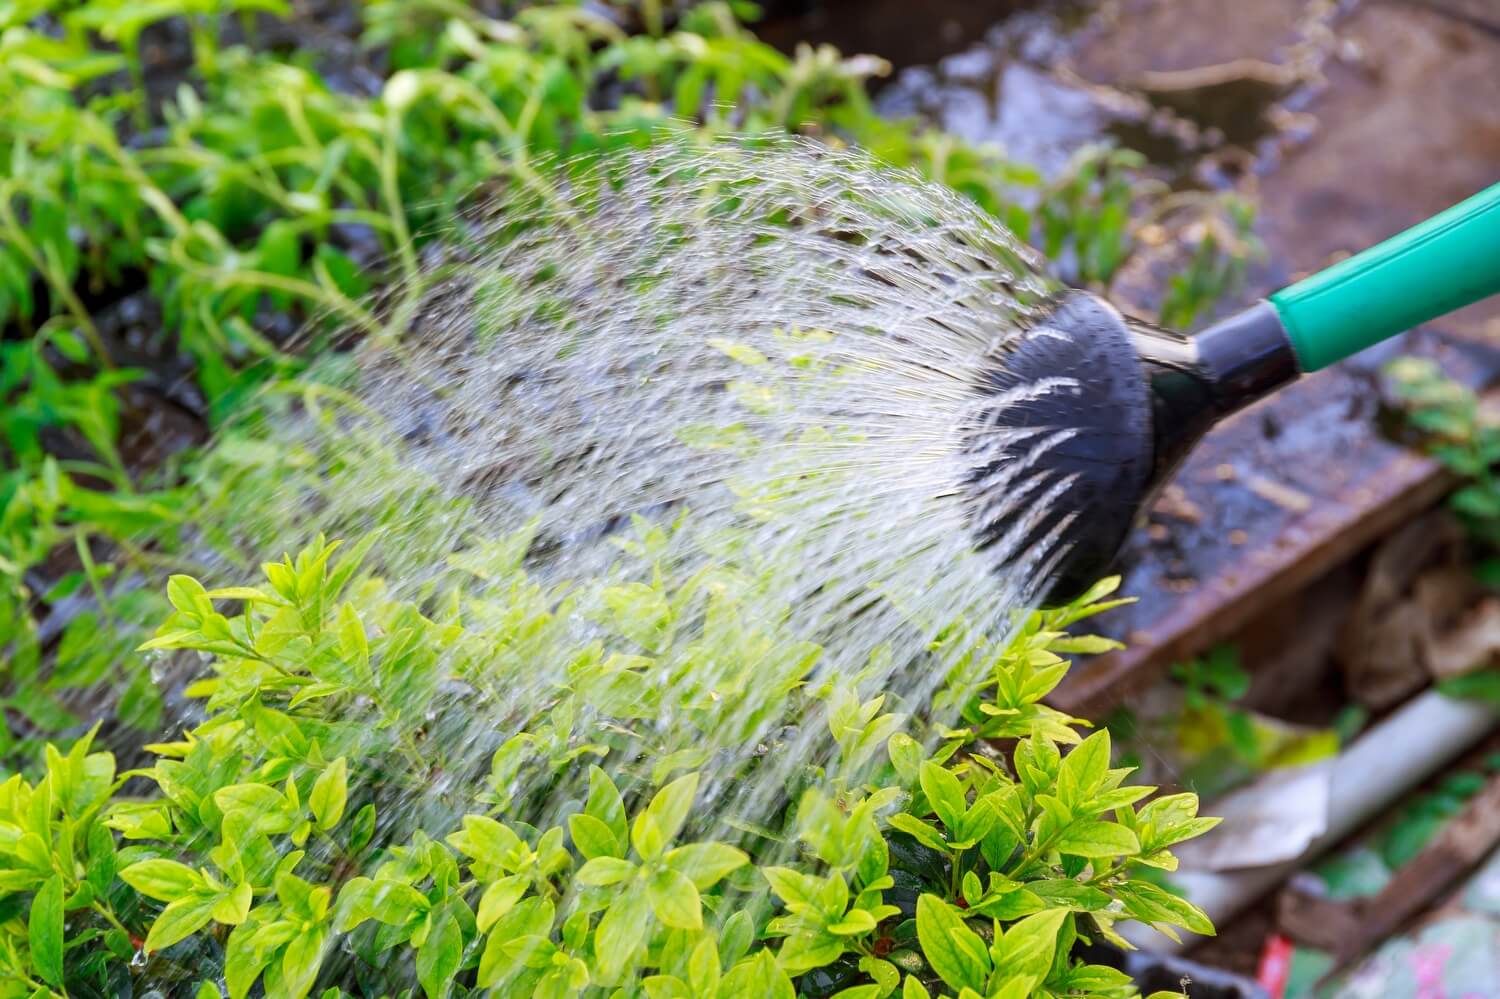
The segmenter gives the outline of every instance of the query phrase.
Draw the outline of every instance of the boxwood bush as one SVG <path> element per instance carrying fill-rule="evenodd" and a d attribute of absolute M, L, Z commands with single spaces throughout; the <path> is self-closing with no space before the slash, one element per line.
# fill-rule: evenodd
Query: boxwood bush
<path fill-rule="evenodd" d="M 210 589 L 188 576 L 173 576 L 166 593 L 175 610 L 143 652 L 205 663 L 187 691 L 201 706 L 201 719 L 130 771 L 87 738 L 47 749 L 33 781 L 16 774 L 0 785 L 0 996 L 123 995 L 153 987 L 203 996 L 427 995 L 678 997 L 1135 995 L 1126 975 L 1073 957 L 1080 938 L 1115 940 L 1118 920 L 1212 932 L 1202 912 L 1139 874 L 1143 868 L 1173 869 L 1171 846 L 1212 826 L 1189 793 L 1154 798 L 1111 764 L 1109 737 L 1040 703 L 1069 667 L 1063 655 L 1108 644 L 1066 634 L 1068 625 L 1110 606 L 1108 581 L 1066 608 L 1028 613 L 989 644 L 957 730 L 922 720 L 922 707 L 816 671 L 819 647 L 781 632 L 737 603 L 767 599 L 747 569 L 726 564 L 719 580 L 598 582 L 575 586 L 561 601 L 523 569 L 524 534 L 466 554 L 416 602 L 396 599 L 354 552 L 321 542 L 265 568 L 260 585 Z M 769 814 L 738 816 L 725 789 L 750 780 L 777 742 L 745 743 L 769 718 L 827 729 Z M 516 698 L 541 658 L 569 663 L 565 679 L 537 698 Z M 569 617 L 605 608 L 583 642 Z M 691 662 L 693 688 L 659 678 Z M 665 689 L 676 699 L 669 713 L 653 701 Z"/>

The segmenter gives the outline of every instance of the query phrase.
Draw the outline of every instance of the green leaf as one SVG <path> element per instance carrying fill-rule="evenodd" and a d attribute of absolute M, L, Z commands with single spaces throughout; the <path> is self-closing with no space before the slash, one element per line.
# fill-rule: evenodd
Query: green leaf
<path fill-rule="evenodd" d="M 937 828 L 908 814 L 898 813 L 889 819 L 890 827 L 911 836 L 919 842 L 933 849 L 946 852 L 949 848 L 946 840 Z"/>
<path fill-rule="evenodd" d="M 406 884 L 392 880 L 375 880 L 365 877 L 356 877 L 347 882 L 340 891 L 335 909 L 334 929 L 345 934 L 370 918 L 391 926 L 404 926 L 414 918 L 426 914 L 431 904 L 426 897 Z"/>
<path fill-rule="evenodd" d="M 253 889 L 250 882 L 242 881 L 231 890 L 220 894 L 211 911 L 211 916 L 214 921 L 228 925 L 238 925 L 246 919 L 253 899 Z"/>
<path fill-rule="evenodd" d="M 664 868 L 655 872 L 647 882 L 647 894 L 657 918 L 665 925 L 677 929 L 696 930 L 702 927 L 701 902 L 698 890 L 690 879 L 683 874 L 670 868 Z"/>
<path fill-rule="evenodd" d="M 722 925 L 719 936 L 719 958 L 721 967 L 737 963 L 749 950 L 754 938 L 755 929 L 753 920 L 748 910 L 740 909 L 729 916 Z"/>
<path fill-rule="evenodd" d="M 200 875 L 184 864 L 163 858 L 136 862 L 118 873 L 120 878 L 143 895 L 158 901 L 173 902 L 203 887 L 205 883 Z"/>
<path fill-rule="evenodd" d="M 486 889 L 481 897 L 476 914 L 476 923 L 480 932 L 487 932 L 497 921 L 508 913 L 524 895 L 531 880 L 523 875 L 511 875 L 491 883 Z"/>
<path fill-rule="evenodd" d="M 634 876 L 638 866 L 630 862 L 612 857 L 597 857 L 584 864 L 575 875 L 575 879 L 579 884 L 592 887 L 602 887 L 616 884 Z"/>
<path fill-rule="evenodd" d="M 1145 922 L 1173 924 L 1200 935 L 1212 935 L 1214 931 L 1212 922 L 1202 910 L 1187 900 L 1175 895 L 1156 885 L 1141 880 L 1130 880 L 1116 887 L 1115 894 L 1123 903 L 1128 914 Z"/>
<path fill-rule="evenodd" d="M 214 909 L 220 900 L 218 895 L 205 896 L 195 893 L 178 899 L 169 904 L 158 916 L 152 925 L 145 941 L 145 951 L 153 953 L 169 947 L 196 932 L 211 921 Z"/>
<path fill-rule="evenodd" d="M 897 733 L 888 740 L 887 751 L 892 763 L 904 783 L 908 784 L 918 779 L 923 755 L 921 745 L 905 733 Z"/>
<path fill-rule="evenodd" d="M 1102 729 L 1084 740 L 1070 751 L 1060 764 L 1058 777 L 1059 795 L 1065 804 L 1072 808 L 1080 805 L 1097 790 L 1103 781 L 1109 768 L 1111 748 L 1109 733 L 1107 729 Z"/>
<path fill-rule="evenodd" d="M 327 767 L 314 783 L 308 802 L 319 830 L 326 832 L 336 827 L 342 818 L 347 803 L 347 763 L 345 757 L 340 757 Z"/>
<path fill-rule="evenodd" d="M 722 978 L 718 995 L 726 997 L 754 997 L 758 999 L 795 999 L 795 989 L 789 977 L 778 965 L 770 950 L 763 950 L 737 964 Z"/>
<path fill-rule="evenodd" d="M 721 974 L 721 964 L 716 944 L 712 934 L 705 934 L 695 947 L 689 959 L 688 968 L 688 983 L 691 988 L 691 994 L 697 996 L 714 996 L 717 992 Z"/>
<path fill-rule="evenodd" d="M 32 965 L 38 975 L 50 985 L 61 986 L 63 979 L 64 926 L 63 907 L 63 887 L 61 875 L 53 874 L 33 897 L 28 922 L 28 936 Z"/>
<path fill-rule="evenodd" d="M 607 773 L 597 766 L 591 766 L 589 771 L 590 789 L 584 809 L 585 814 L 603 823 L 611 831 L 622 852 L 628 836 L 626 813 L 619 791 Z"/>
<path fill-rule="evenodd" d="M 556 913 L 554 905 L 547 899 L 535 896 L 524 899 L 496 923 L 489 935 L 479 964 L 478 983 L 483 989 L 493 986 L 515 970 L 518 965 L 546 953 L 552 946 L 549 939 Z"/>
<path fill-rule="evenodd" d="M 447 994 L 461 963 L 463 948 L 462 932 L 458 923 L 450 912 L 444 911 L 439 917 L 416 955 L 416 966 L 419 981 L 428 999 L 440 999 Z"/>
<path fill-rule="evenodd" d="M 647 999 L 693 999 L 693 995 L 689 990 L 687 984 L 675 976 L 663 975 L 654 975 L 645 978 L 642 982 Z"/>
<path fill-rule="evenodd" d="M 981 938 L 971 929 L 950 905 L 935 895 L 923 894 L 918 901 L 916 918 L 918 938 L 923 952 L 932 968 L 949 987 L 956 991 L 966 987 L 983 991 L 991 968 L 990 957 Z"/>
<path fill-rule="evenodd" d="M 214 793 L 213 800 L 220 810 L 226 813 L 242 809 L 261 819 L 269 815 L 279 815 L 285 811 L 288 803 L 283 794 L 267 784 L 257 783 L 244 783 L 221 788 Z"/>
<path fill-rule="evenodd" d="M 601 919 L 595 934 L 595 950 L 605 979 L 612 979 L 632 962 L 644 941 L 650 925 L 649 916 L 650 904 L 643 890 L 633 887 L 618 895 L 610 905 Z"/>
<path fill-rule="evenodd" d="M 831 935 L 843 937 L 862 935 L 873 931 L 877 925 L 875 918 L 870 912 L 860 909 L 852 909 L 845 914 L 841 920 L 829 924 L 826 928 Z"/>
<path fill-rule="evenodd" d="M 846 948 L 844 940 L 829 934 L 820 932 L 796 932 L 785 941 L 777 955 L 778 964 L 790 975 L 801 975 L 810 970 L 830 964 L 844 955 Z"/>
<path fill-rule="evenodd" d="M 471 814 L 463 816 L 462 831 L 449 836 L 447 841 L 461 852 L 480 863 L 508 871 L 513 870 L 519 858 L 530 852 L 523 840 L 507 826 L 489 817 Z"/>
<path fill-rule="evenodd" d="M 908 975 L 905 980 L 902 987 L 902 999 L 931 999 L 930 993 L 916 977 Z"/>
<path fill-rule="evenodd" d="M 1082 911 L 1097 911 L 1107 908 L 1112 902 L 1111 897 L 1102 890 L 1071 879 L 1057 879 L 1032 882 L 1026 887 L 1051 905 Z"/>
<path fill-rule="evenodd" d="M 749 858 L 742 850 L 720 843 L 707 842 L 687 845 L 670 851 L 664 857 L 665 865 L 686 876 L 699 891 L 708 890 L 730 873 L 749 863 Z"/>
<path fill-rule="evenodd" d="M 586 859 L 605 857 L 618 858 L 624 853 L 624 845 L 604 822 L 587 813 L 575 813 L 568 818 L 570 833 L 575 846 Z"/>
<path fill-rule="evenodd" d="M 766 878 L 776 895 L 789 905 L 804 905 L 811 904 L 817 896 L 822 884 L 820 880 L 791 868 L 781 867 L 762 867 L 759 872 Z"/>
<path fill-rule="evenodd" d="M 1063 831 L 1055 846 L 1059 853 L 1088 858 L 1101 858 L 1119 856 L 1132 856 L 1140 852 L 1140 843 L 1135 834 L 1118 823 L 1102 821 L 1074 822 Z"/>
<path fill-rule="evenodd" d="M 280 968 L 280 988 L 272 989 L 268 981 L 267 995 L 277 995 L 279 999 L 303 999 L 312 988 L 321 966 L 327 932 L 326 924 L 300 932 L 287 943 Z"/>
<path fill-rule="evenodd" d="M 1060 654 L 1099 654 L 1123 648 L 1123 644 L 1117 641 L 1098 636 L 1079 636 L 1056 639 L 1048 644 L 1048 650 Z"/>
<path fill-rule="evenodd" d="M 920 768 L 920 781 L 923 791 L 939 817 L 951 833 L 956 833 L 967 809 L 964 791 L 958 778 L 940 764 L 925 761 Z"/>
<path fill-rule="evenodd" d="M 1063 910 L 1049 910 L 1025 917 L 1012 925 L 992 946 L 995 967 L 1002 969 L 1008 979 L 1029 978 L 1028 988 L 1033 987 L 1045 979 L 1053 964 L 1059 933 L 1069 913 Z"/>
<path fill-rule="evenodd" d="M 643 858 L 652 859 L 677 836 L 686 820 L 698 787 L 699 775 L 694 772 L 672 782 L 658 791 L 644 812 L 636 818 L 632 833 L 632 841 Z"/>
<path fill-rule="evenodd" d="M 203 585 L 197 580 L 190 576 L 178 574 L 170 576 L 167 587 L 168 600 L 174 608 L 186 615 L 197 617 L 212 611 L 212 604 Z"/>
<path fill-rule="evenodd" d="M 114 839 L 110 829 L 97 820 L 90 827 L 87 839 L 88 853 L 87 880 L 93 887 L 96 896 L 103 896 L 109 889 L 116 876 L 117 858 Z"/>

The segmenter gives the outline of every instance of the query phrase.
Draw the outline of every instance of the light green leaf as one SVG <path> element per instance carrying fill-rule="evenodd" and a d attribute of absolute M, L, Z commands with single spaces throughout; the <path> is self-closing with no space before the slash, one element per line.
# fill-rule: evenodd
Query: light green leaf
<path fill-rule="evenodd" d="M 1060 765 L 1058 779 L 1061 799 L 1070 807 L 1080 806 L 1097 791 L 1105 776 L 1110 764 L 1110 738 L 1107 730 L 1102 729 L 1081 742 L 1069 752 Z"/>
<path fill-rule="evenodd" d="M 694 948 L 688 963 L 688 982 L 693 996 L 714 996 L 717 992 L 721 974 L 721 966 L 716 943 L 711 934 L 705 934 Z"/>
<path fill-rule="evenodd" d="M 480 962 L 477 981 L 480 987 L 487 988 L 493 986 L 526 962 L 555 950 L 549 939 L 556 913 L 555 908 L 549 900 L 534 896 L 523 899 L 508 913 L 497 921 L 489 935 Z"/>
<path fill-rule="evenodd" d="M 770 950 L 762 950 L 753 956 L 740 961 L 724 977 L 720 984 L 719 995 L 725 997 L 754 997 L 758 999 L 795 999 L 795 989 L 789 977 L 777 964 Z"/>
<path fill-rule="evenodd" d="M 781 867 L 760 867 L 760 873 L 767 879 L 776 895 L 789 905 L 802 905 L 811 904 L 818 894 L 822 884 L 820 880 L 791 868 Z"/>
<path fill-rule="evenodd" d="M 450 835 L 446 840 L 462 853 L 480 863 L 508 871 L 513 871 L 519 859 L 530 852 L 523 840 L 507 826 L 489 817 L 470 814 L 463 817 L 461 831 Z"/>
<path fill-rule="evenodd" d="M 227 925 L 237 926 L 246 919 L 252 902 L 253 890 L 249 881 L 242 881 L 229 891 L 221 894 L 214 906 L 211 914 L 214 921 Z"/>
<path fill-rule="evenodd" d="M 860 909 L 853 909 L 846 913 L 840 921 L 829 924 L 826 928 L 829 933 L 839 937 L 859 936 L 873 931 L 877 925 L 875 918 L 870 912 Z"/>
<path fill-rule="evenodd" d="M 1002 969 L 1009 979 L 1029 979 L 1028 989 L 1046 978 L 1054 959 L 1059 932 L 1068 916 L 1065 910 L 1049 910 L 1025 917 L 1012 925 L 1004 934 L 1003 938 L 997 938 L 992 947 L 995 967 Z"/>
<path fill-rule="evenodd" d="M 219 900 L 217 895 L 206 896 L 195 893 L 178 899 L 169 904 L 158 916 L 149 930 L 144 949 L 149 953 L 160 951 L 195 933 L 211 920 L 213 911 Z"/>
<path fill-rule="evenodd" d="M 624 845 L 604 822 L 587 813 L 575 813 L 568 818 L 570 832 L 574 844 L 580 853 L 587 859 L 606 857 L 620 857 L 624 851 Z"/>
<path fill-rule="evenodd" d="M 253 783 L 244 783 L 221 788 L 213 794 L 214 801 L 221 811 L 226 813 L 237 810 L 245 810 L 258 817 L 271 813 L 283 813 L 288 803 L 283 794 L 267 784 Z"/>
<path fill-rule="evenodd" d="M 1177 925 L 1199 935 L 1212 935 L 1214 931 L 1212 922 L 1202 910 L 1192 903 L 1149 882 L 1132 880 L 1116 887 L 1115 894 L 1123 903 L 1128 914 L 1145 922 Z"/>
<path fill-rule="evenodd" d="M 939 817 L 951 833 L 957 832 L 967 807 L 963 787 L 958 778 L 941 765 L 929 761 L 922 764 L 919 771 L 921 787 Z"/>
<path fill-rule="evenodd" d="M 168 599 L 174 608 L 183 613 L 195 617 L 212 611 L 212 605 L 206 590 L 200 582 L 192 577 L 178 574 L 169 577 L 167 588 Z"/>
<path fill-rule="evenodd" d="M 878 999 L 881 995 L 880 987 L 875 984 L 868 984 L 849 987 L 834 994 L 830 999 Z"/>
<path fill-rule="evenodd" d="M 625 809 L 620 794 L 610 777 L 599 766 L 591 766 L 589 771 L 590 785 L 589 795 L 585 804 L 584 813 L 606 825 L 623 851 L 628 835 Z"/>
<path fill-rule="evenodd" d="M 902 999 L 931 999 L 930 993 L 916 977 L 908 975 L 902 987 Z"/>
<path fill-rule="evenodd" d="M 628 861 L 612 857 L 597 857 L 584 864 L 575 875 L 575 880 L 580 884 L 592 887 L 602 887 L 615 884 L 632 877 L 638 869 L 636 865 Z"/>
<path fill-rule="evenodd" d="M 482 894 L 476 914 L 476 923 L 480 932 L 487 932 L 501 918 L 509 912 L 524 895 L 529 885 L 530 879 L 523 875 L 510 875 L 491 883 Z"/>
<path fill-rule="evenodd" d="M 688 845 L 669 851 L 664 858 L 665 865 L 689 878 L 698 890 L 708 890 L 730 873 L 749 863 L 749 858 L 742 850 L 720 843 L 706 842 Z"/>
<path fill-rule="evenodd" d="M 168 859 L 160 858 L 137 862 L 119 872 L 120 878 L 143 895 L 158 901 L 171 902 L 183 897 L 198 889 L 206 887 L 201 875 L 185 865 Z"/>
<path fill-rule="evenodd" d="M 340 757 L 327 767 L 314 783 L 308 802 L 319 830 L 326 832 L 336 827 L 342 818 L 347 803 L 347 763 L 345 757 Z"/>
<path fill-rule="evenodd" d="M 846 948 L 844 940 L 827 933 L 817 932 L 797 932 L 786 939 L 777 955 L 778 964 L 790 975 L 801 975 L 810 970 L 830 964 L 844 955 Z"/>
<path fill-rule="evenodd" d="M 889 822 L 891 828 L 911 836 L 919 842 L 933 849 L 946 852 L 949 847 L 941 832 L 935 827 L 906 813 L 899 813 L 890 817 Z"/>
<path fill-rule="evenodd" d="M 286 945 L 281 965 L 281 988 L 277 991 L 279 999 L 302 999 L 310 990 L 315 981 L 321 965 L 327 933 L 326 924 L 299 933 Z M 274 994 L 268 987 L 267 994 Z"/>
<path fill-rule="evenodd" d="M 731 914 L 724 922 L 720 930 L 719 949 L 720 967 L 731 966 L 738 962 L 748 951 L 753 941 L 755 930 L 753 920 L 749 912 L 743 908 Z"/>
<path fill-rule="evenodd" d="M 1140 844 L 1135 834 L 1125 827 L 1114 822 L 1098 821 L 1073 822 L 1065 829 L 1055 844 L 1059 853 L 1088 858 L 1102 858 L 1118 856 L 1132 856 L 1140 851 Z"/>
<path fill-rule="evenodd" d="M 636 818 L 632 833 L 632 841 L 643 858 L 652 859 L 677 836 L 686 820 L 698 787 L 699 775 L 695 773 L 684 776 L 663 787 L 654 797 L 643 813 Z"/>
<path fill-rule="evenodd" d="M 702 927 L 701 902 L 698 891 L 690 879 L 681 873 L 670 868 L 664 868 L 655 872 L 647 882 L 648 898 L 657 917 L 664 925 L 677 929 L 696 930 Z"/>
<path fill-rule="evenodd" d="M 947 985 L 956 991 L 966 987 L 983 990 L 991 968 L 990 956 L 982 940 L 964 921 L 950 905 L 935 895 L 923 894 L 918 900 L 916 921 L 919 942 L 928 962 Z"/>
<path fill-rule="evenodd" d="M 404 926 L 413 919 L 427 913 L 431 905 L 427 898 L 406 884 L 392 880 L 374 880 L 364 877 L 355 877 L 345 884 L 339 893 L 334 924 L 335 930 L 342 933 L 350 931 L 365 921 L 372 918 L 387 925 Z"/>
<path fill-rule="evenodd" d="M 644 941 L 650 925 L 650 904 L 644 891 L 633 887 L 621 893 L 609 906 L 596 929 L 595 938 L 595 951 L 606 980 L 614 978 L 632 962 Z"/>
<path fill-rule="evenodd" d="M 693 999 L 693 994 L 682 980 L 674 976 L 666 975 L 654 975 L 646 978 L 641 983 L 645 990 L 647 999 Z"/>
<path fill-rule="evenodd" d="M 887 751 L 893 765 L 904 783 L 909 784 L 918 779 L 921 764 L 923 760 L 923 752 L 919 743 L 908 735 L 898 732 L 888 740 Z"/>

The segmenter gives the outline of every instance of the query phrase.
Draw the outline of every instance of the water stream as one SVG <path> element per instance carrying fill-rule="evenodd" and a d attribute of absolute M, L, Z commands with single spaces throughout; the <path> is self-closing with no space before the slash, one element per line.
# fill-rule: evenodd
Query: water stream
<path fill-rule="evenodd" d="M 1068 518 L 1042 519 L 1065 484 L 1037 459 L 1070 434 L 1065 426 L 983 431 L 996 410 L 1070 385 L 1066 377 L 1015 385 L 1002 372 L 1049 291 L 1028 251 L 992 217 L 951 191 L 823 147 L 770 140 L 690 151 L 675 147 L 549 172 L 542 195 L 476 210 L 452 234 L 459 251 L 431 267 L 420 293 L 407 296 L 393 336 L 368 340 L 346 362 L 341 415 L 301 416 L 273 429 L 277 448 L 305 456 L 306 480 L 320 483 L 319 516 L 355 539 L 375 530 L 389 596 L 424 601 L 455 561 L 474 569 L 473 589 L 459 599 L 520 615 L 528 606 L 553 608 L 545 642 L 491 650 L 481 670 L 468 665 L 432 709 L 444 752 L 480 769 L 515 731 L 560 730 L 560 691 L 576 694 L 564 727 L 609 729 L 606 770 L 671 756 L 702 769 L 713 814 L 737 829 L 777 810 L 795 777 L 828 762 L 829 731 L 786 714 L 797 690 L 890 698 L 885 707 L 950 722 L 959 696 L 983 656 L 1045 579 Z M 571 806 L 577 783 L 530 787 L 519 770 L 505 794 L 538 827 Z M 288 483 L 281 516 L 305 517 L 306 492 Z M 1007 525 L 978 546 L 975 523 Z M 734 760 L 759 757 L 751 780 Z M 523 590 L 511 570 L 519 558 L 526 574 Z M 436 778 L 429 798 L 453 789 Z"/>

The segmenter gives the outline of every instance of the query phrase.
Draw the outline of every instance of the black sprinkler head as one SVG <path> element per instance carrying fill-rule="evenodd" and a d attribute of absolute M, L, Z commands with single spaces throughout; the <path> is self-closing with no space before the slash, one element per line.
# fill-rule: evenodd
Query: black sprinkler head
<path fill-rule="evenodd" d="M 1048 604 L 1066 602 L 1109 571 L 1142 510 L 1194 443 L 1217 421 L 1297 377 L 1300 371 L 1276 310 L 1263 302 L 1190 338 L 1125 316 L 1104 300 L 1084 292 L 1069 292 L 982 373 L 977 387 L 992 403 L 971 435 L 970 450 L 977 460 L 966 481 L 972 524 L 981 550 L 994 550 L 1000 564 L 1014 563 L 1018 552 L 1050 551 L 1051 567 L 1039 596 Z"/>

